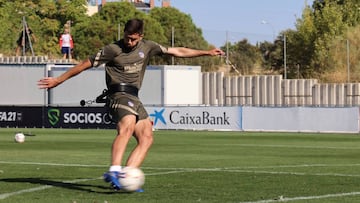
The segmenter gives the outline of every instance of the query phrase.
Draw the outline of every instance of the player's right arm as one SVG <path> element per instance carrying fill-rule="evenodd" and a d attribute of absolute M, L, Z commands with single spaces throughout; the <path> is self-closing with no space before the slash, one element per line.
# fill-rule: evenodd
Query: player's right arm
<path fill-rule="evenodd" d="M 53 88 L 59 85 L 65 81 L 69 79 L 74 76 L 75 76 L 83 71 L 92 67 L 92 64 L 89 59 L 87 59 L 71 68 L 61 75 L 57 77 L 46 77 L 39 80 L 37 84 L 40 89 L 48 89 Z"/>

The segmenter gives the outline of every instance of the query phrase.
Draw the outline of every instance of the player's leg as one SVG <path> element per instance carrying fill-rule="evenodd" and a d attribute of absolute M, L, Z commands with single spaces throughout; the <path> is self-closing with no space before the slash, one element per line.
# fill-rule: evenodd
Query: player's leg
<path fill-rule="evenodd" d="M 113 166 L 120 166 L 122 162 L 122 159 L 126 149 L 126 147 L 128 143 L 134 132 L 136 120 L 136 116 L 134 115 L 126 115 L 118 122 L 117 127 L 117 131 L 118 133 L 113 142 L 112 149 L 112 159 L 111 161 Z"/>
<path fill-rule="evenodd" d="M 121 189 L 121 186 L 118 180 L 119 177 L 121 172 L 121 167 L 122 159 L 126 149 L 128 143 L 134 132 L 135 125 L 136 121 L 136 117 L 137 116 L 129 114 L 131 115 L 125 115 L 125 116 L 121 118 L 117 125 L 117 135 L 114 140 L 113 143 L 112 147 L 111 166 L 108 172 L 104 174 L 104 179 L 105 181 L 110 183 L 113 188 L 117 190 Z"/>
<path fill-rule="evenodd" d="M 149 118 L 145 119 L 139 120 L 135 126 L 134 136 L 137 140 L 137 144 L 133 151 L 131 153 L 127 161 L 127 166 L 136 167 L 140 167 L 146 156 L 153 142 L 153 137 L 152 124 Z"/>

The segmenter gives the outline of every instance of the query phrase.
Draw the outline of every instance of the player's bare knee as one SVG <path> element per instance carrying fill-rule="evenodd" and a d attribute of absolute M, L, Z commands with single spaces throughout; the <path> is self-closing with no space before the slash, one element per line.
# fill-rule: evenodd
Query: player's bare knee
<path fill-rule="evenodd" d="M 137 136 L 137 138 L 139 145 L 143 146 L 147 148 L 151 148 L 150 147 L 153 143 L 153 136 L 152 131 L 148 132 L 150 131 L 143 131 L 142 133 Z"/>
<path fill-rule="evenodd" d="M 129 125 L 121 127 L 120 128 L 118 132 L 118 135 L 121 136 L 126 136 L 131 137 L 132 133 L 133 134 L 135 127 L 132 125 Z"/>

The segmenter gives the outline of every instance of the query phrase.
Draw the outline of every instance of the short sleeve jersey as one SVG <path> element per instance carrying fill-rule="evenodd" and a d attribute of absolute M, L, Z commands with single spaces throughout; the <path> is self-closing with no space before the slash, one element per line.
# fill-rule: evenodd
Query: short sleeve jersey
<path fill-rule="evenodd" d="M 127 48 L 124 44 L 123 39 L 112 44 L 107 45 L 104 47 L 97 53 L 89 58 L 94 68 L 100 65 L 105 63 L 106 79 L 106 83 L 109 88 L 110 85 L 124 83 L 129 84 L 135 86 L 139 89 L 141 87 L 145 71 L 151 57 L 155 55 L 161 55 L 167 53 L 167 48 L 164 47 L 152 41 L 147 40 L 143 40 L 139 41 L 137 45 L 131 49 Z"/>

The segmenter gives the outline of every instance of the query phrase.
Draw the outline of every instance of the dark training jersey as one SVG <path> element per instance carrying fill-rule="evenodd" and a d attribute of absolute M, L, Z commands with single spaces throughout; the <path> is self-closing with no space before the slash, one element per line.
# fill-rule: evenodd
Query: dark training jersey
<path fill-rule="evenodd" d="M 121 40 L 111 44 L 107 45 L 102 48 L 98 53 L 90 57 L 89 59 L 94 67 L 98 67 L 100 65 L 105 63 L 106 78 L 106 82 L 108 89 L 112 85 L 117 84 L 124 83 L 132 85 L 140 89 L 143 79 L 146 68 L 151 57 L 155 55 L 160 55 L 168 53 L 166 48 L 152 41 L 144 40 L 139 41 L 137 45 L 131 49 L 126 47 L 123 40 Z"/>

